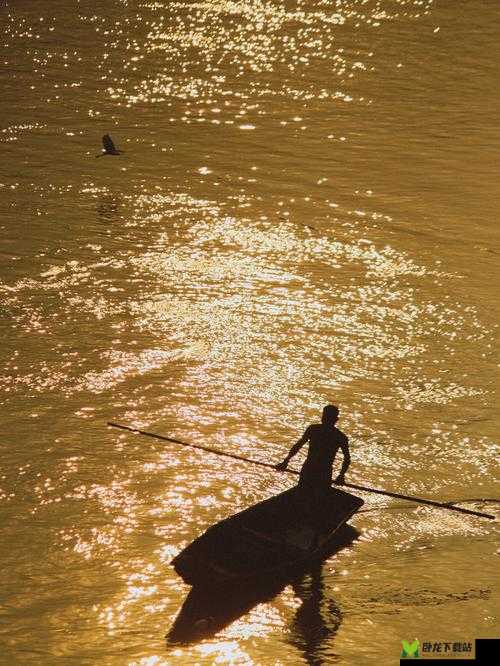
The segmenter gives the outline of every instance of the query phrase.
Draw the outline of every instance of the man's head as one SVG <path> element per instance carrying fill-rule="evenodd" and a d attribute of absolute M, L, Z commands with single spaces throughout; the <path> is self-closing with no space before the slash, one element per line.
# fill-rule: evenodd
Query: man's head
<path fill-rule="evenodd" d="M 330 404 L 323 407 L 322 418 L 322 423 L 334 425 L 337 422 L 339 414 L 339 410 L 337 406 Z"/>

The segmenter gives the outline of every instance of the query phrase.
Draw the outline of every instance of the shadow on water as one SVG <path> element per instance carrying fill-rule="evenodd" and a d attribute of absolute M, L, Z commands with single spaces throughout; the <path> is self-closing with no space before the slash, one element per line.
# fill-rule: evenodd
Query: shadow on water
<path fill-rule="evenodd" d="M 325 559 L 330 557 L 351 544 L 358 538 L 359 532 L 350 525 L 343 525 L 320 554 L 306 565 L 289 569 L 281 575 L 262 580 L 202 587 L 193 587 L 187 596 L 175 621 L 166 637 L 168 646 L 179 644 L 192 644 L 212 637 L 248 612 L 258 604 L 270 601 L 284 590 L 287 585 L 291 585 L 302 602 L 291 624 L 289 642 L 301 651 L 308 664 L 315 666 L 321 663 L 319 653 L 322 642 L 335 635 L 341 623 L 341 613 L 333 599 L 325 599 L 322 566 Z"/>
<path fill-rule="evenodd" d="M 333 637 L 337 632 L 342 621 L 341 611 L 332 598 L 325 598 L 321 563 L 317 563 L 310 571 L 292 584 L 295 594 L 303 601 L 291 624 L 288 641 L 303 653 L 306 662 L 312 666 L 321 666 L 324 662 L 321 653 L 321 648 L 324 641 Z"/>
<path fill-rule="evenodd" d="M 102 222 L 113 222 L 117 221 L 121 218 L 120 209 L 120 203 L 119 198 L 113 195 L 103 195 L 100 199 L 97 205 L 97 215 Z"/>

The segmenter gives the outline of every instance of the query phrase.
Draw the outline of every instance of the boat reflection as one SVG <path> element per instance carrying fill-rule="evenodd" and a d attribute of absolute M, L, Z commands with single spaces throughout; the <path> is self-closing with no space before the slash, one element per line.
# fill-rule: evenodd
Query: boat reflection
<path fill-rule="evenodd" d="M 322 565 L 324 561 L 358 538 L 359 532 L 350 525 L 345 524 L 336 532 L 335 536 L 315 558 L 306 565 L 286 570 L 279 576 L 275 575 L 262 580 L 213 586 L 193 587 L 186 599 L 176 619 L 167 636 L 167 645 L 196 643 L 212 637 L 248 612 L 257 605 L 271 600 L 283 591 L 287 585 L 291 585 L 302 603 L 298 609 L 292 622 L 290 642 L 303 653 L 307 663 L 314 665 L 320 663 L 318 654 L 322 641 L 335 635 L 341 623 L 341 613 L 333 600 L 324 598 L 324 585 L 322 573 Z"/>

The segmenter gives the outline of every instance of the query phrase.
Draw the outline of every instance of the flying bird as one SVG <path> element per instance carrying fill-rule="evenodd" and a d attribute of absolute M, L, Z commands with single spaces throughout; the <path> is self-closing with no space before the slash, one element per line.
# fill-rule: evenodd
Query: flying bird
<path fill-rule="evenodd" d="M 118 155 L 124 152 L 124 151 L 117 149 L 112 139 L 109 134 L 105 134 L 102 138 L 103 152 L 96 156 L 96 158 L 106 155 Z"/>

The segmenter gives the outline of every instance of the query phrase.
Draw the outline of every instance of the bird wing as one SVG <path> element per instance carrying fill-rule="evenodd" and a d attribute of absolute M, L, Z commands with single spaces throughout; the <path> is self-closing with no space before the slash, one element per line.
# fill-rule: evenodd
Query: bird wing
<path fill-rule="evenodd" d="M 116 152 L 116 148 L 113 141 L 108 133 L 102 137 L 102 140 L 103 146 L 106 152 Z"/>

